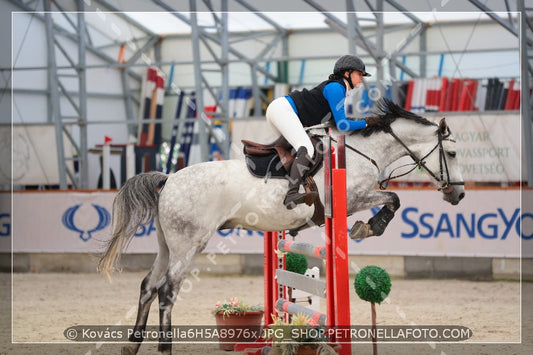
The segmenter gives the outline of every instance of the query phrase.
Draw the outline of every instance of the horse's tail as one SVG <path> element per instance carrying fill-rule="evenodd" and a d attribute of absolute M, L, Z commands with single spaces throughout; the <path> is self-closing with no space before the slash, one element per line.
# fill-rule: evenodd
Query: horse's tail
<path fill-rule="evenodd" d="M 106 249 L 98 264 L 97 270 L 110 278 L 110 273 L 119 265 L 121 253 L 127 246 L 140 226 L 148 223 L 156 216 L 158 208 L 159 194 L 157 188 L 165 183 L 168 177 L 166 174 L 159 172 L 150 172 L 137 175 L 127 180 L 116 196 L 113 203 L 113 212 L 112 237 L 108 244 Z"/>

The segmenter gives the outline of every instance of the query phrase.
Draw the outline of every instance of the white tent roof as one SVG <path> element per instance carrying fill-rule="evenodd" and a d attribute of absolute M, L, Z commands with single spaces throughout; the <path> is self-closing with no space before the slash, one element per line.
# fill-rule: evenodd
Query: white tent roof
<path fill-rule="evenodd" d="M 169 12 L 125 12 L 126 15 L 155 33 L 162 34 L 181 34 L 190 33 L 190 26 Z M 325 22 L 326 17 L 321 12 L 312 11 L 303 13 L 287 12 L 260 12 L 285 29 L 327 28 L 328 26 Z M 228 12 L 228 24 L 230 32 L 254 31 L 272 29 L 272 25 L 269 24 L 254 13 L 246 12 Z M 465 20 L 484 20 L 489 18 L 485 13 L 473 11 L 467 12 L 430 12 L 411 13 L 422 21 L 429 24 L 437 22 Z M 411 20 L 403 14 L 398 12 L 383 12 L 384 22 L 390 24 L 411 22 Z M 202 12 L 197 13 L 199 25 L 208 26 L 213 24 L 213 17 L 211 13 Z M 374 14 L 369 12 L 364 13 L 358 12 L 357 15 L 360 21 L 367 22 L 369 26 L 375 23 Z M 347 12 L 333 12 L 341 21 L 346 22 Z M 179 13 L 190 19 L 190 13 Z"/>

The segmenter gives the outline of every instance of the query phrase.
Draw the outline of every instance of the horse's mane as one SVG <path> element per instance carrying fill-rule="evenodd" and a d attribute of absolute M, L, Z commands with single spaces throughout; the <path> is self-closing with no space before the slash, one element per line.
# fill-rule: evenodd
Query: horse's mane
<path fill-rule="evenodd" d="M 360 131 L 355 131 L 351 133 L 359 132 L 365 137 L 377 132 L 387 131 L 395 120 L 400 117 L 411 120 L 423 125 L 434 125 L 436 124 L 416 114 L 402 108 L 391 100 L 385 97 L 382 97 L 375 102 L 375 108 L 373 111 L 372 115 L 378 116 L 382 120 L 382 125 L 378 126 L 370 126 Z"/>

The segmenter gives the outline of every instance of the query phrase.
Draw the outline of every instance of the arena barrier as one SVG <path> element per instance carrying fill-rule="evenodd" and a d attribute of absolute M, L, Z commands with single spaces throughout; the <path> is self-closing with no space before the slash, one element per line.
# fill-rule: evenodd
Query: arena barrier
<path fill-rule="evenodd" d="M 302 313 L 308 315 L 315 324 L 331 327 L 350 327 L 349 275 L 347 229 L 346 184 L 345 155 L 344 135 L 337 141 L 337 152 L 333 155 L 330 140 L 326 140 L 324 161 L 325 173 L 325 246 L 316 246 L 308 243 L 285 240 L 285 231 L 265 233 L 264 247 L 265 301 L 265 327 L 273 323 L 273 315 L 277 315 L 282 312 L 290 314 Z M 285 252 L 293 252 L 324 259 L 326 263 L 326 281 L 312 279 L 296 273 L 285 270 L 285 259 L 283 253 L 276 254 L 276 249 Z M 287 288 L 295 288 L 326 299 L 327 305 L 327 315 L 286 300 Z M 342 344 L 341 355 L 351 354 L 351 341 L 349 336 L 331 339 L 332 342 Z M 335 154 L 338 158 L 335 167 Z"/>

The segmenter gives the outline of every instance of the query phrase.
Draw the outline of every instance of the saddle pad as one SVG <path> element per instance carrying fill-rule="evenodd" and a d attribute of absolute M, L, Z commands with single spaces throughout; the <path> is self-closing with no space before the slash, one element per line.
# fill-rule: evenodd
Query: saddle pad
<path fill-rule="evenodd" d="M 273 152 L 274 153 L 264 156 L 254 156 L 246 154 L 245 156 L 246 164 L 251 174 L 254 176 L 262 178 L 285 178 L 288 174 L 287 170 L 286 170 L 281 162 L 278 154 Z"/>

